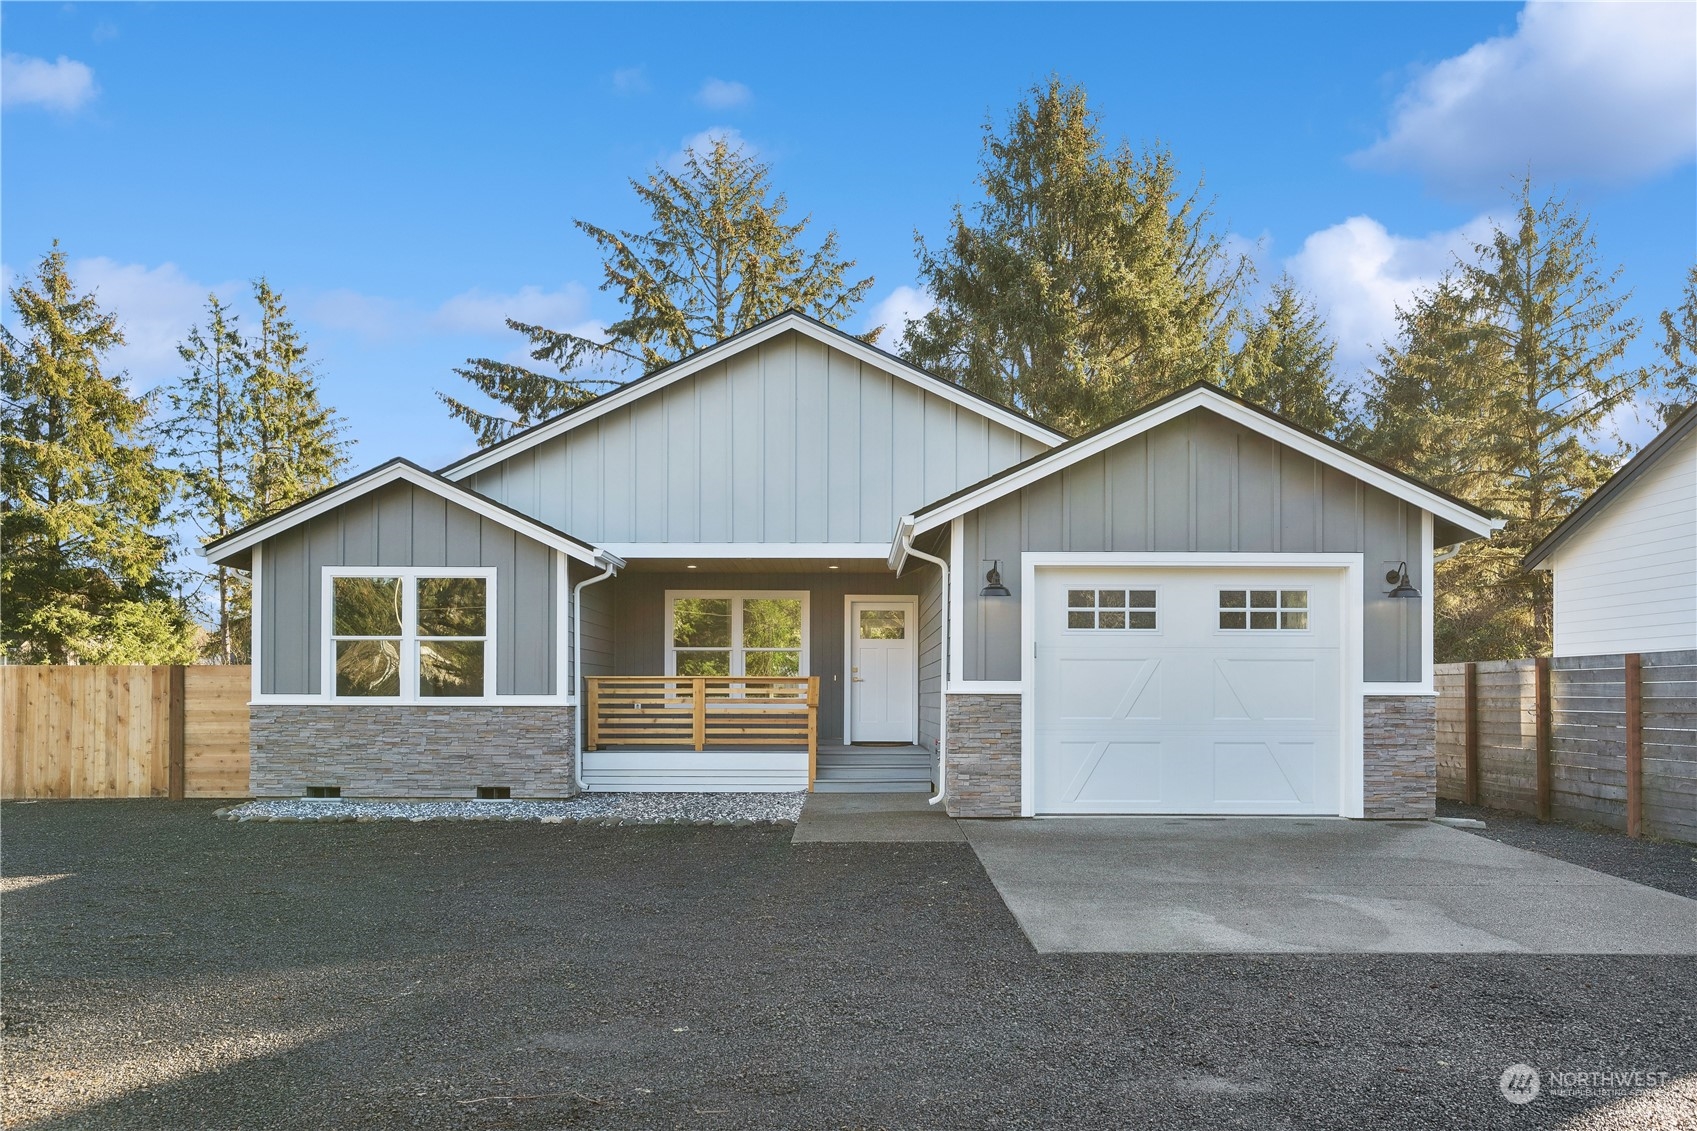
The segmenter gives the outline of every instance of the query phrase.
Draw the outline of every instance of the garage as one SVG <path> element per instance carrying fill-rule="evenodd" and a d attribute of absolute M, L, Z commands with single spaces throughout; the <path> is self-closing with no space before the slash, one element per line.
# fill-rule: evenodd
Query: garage
<path fill-rule="evenodd" d="M 1347 731 L 1345 571 L 1275 565 L 1223 568 L 1189 566 L 1047 566 L 1033 573 L 1032 806 L 1037 814 L 1337 815 L 1346 811 L 1344 753 L 1355 745 Z"/>

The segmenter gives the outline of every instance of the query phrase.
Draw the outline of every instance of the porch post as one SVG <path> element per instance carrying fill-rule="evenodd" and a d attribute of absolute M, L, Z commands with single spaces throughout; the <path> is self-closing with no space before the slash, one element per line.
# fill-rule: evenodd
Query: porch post
<path fill-rule="evenodd" d="M 696 751 L 703 751 L 706 743 L 706 701 L 704 677 L 695 677 L 691 680 L 693 700 L 693 743 Z"/>

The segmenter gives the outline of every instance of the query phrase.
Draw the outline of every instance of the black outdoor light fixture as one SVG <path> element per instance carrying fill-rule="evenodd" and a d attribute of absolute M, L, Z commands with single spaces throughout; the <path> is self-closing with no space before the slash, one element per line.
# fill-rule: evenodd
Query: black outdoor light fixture
<path fill-rule="evenodd" d="M 992 563 L 990 568 L 985 575 L 985 584 L 980 593 L 980 597 L 1006 597 L 1011 596 L 1011 592 L 1003 583 L 999 568 L 1000 560 L 983 559 Z"/>
<path fill-rule="evenodd" d="M 1396 568 L 1387 572 L 1385 576 L 1386 583 L 1394 586 L 1387 595 L 1390 599 L 1418 599 L 1421 595 L 1418 589 L 1412 585 L 1408 575 L 1406 562 L 1400 562 Z"/>

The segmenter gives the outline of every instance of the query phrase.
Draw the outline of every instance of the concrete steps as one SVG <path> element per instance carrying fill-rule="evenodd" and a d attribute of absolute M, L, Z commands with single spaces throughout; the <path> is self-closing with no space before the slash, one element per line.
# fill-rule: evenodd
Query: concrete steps
<path fill-rule="evenodd" d="M 918 747 L 840 747 L 819 751 L 814 791 L 828 793 L 929 793 L 932 789 L 932 761 L 930 753 Z"/>

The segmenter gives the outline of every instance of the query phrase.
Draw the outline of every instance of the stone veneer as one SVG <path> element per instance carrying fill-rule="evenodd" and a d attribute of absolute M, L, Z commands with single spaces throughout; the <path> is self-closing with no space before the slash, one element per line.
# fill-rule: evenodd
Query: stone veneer
<path fill-rule="evenodd" d="M 1021 696 L 1017 694 L 950 694 L 946 696 L 947 726 L 946 810 L 953 817 L 1018 817 L 1021 812 Z"/>
<path fill-rule="evenodd" d="M 1436 697 L 1428 695 L 1387 696 L 1371 695 L 1364 696 L 1364 817 L 1382 819 L 1426 819 L 1435 815 L 1437 787 L 1436 731 Z"/>
<path fill-rule="evenodd" d="M 340 703 L 257 705 L 250 706 L 251 792 L 255 797 L 300 797 L 308 786 L 339 786 L 344 797 L 397 798 L 473 798 L 478 786 L 507 786 L 514 798 L 565 798 L 577 793 L 572 760 L 574 707 L 568 706 L 498 706 Z"/>

